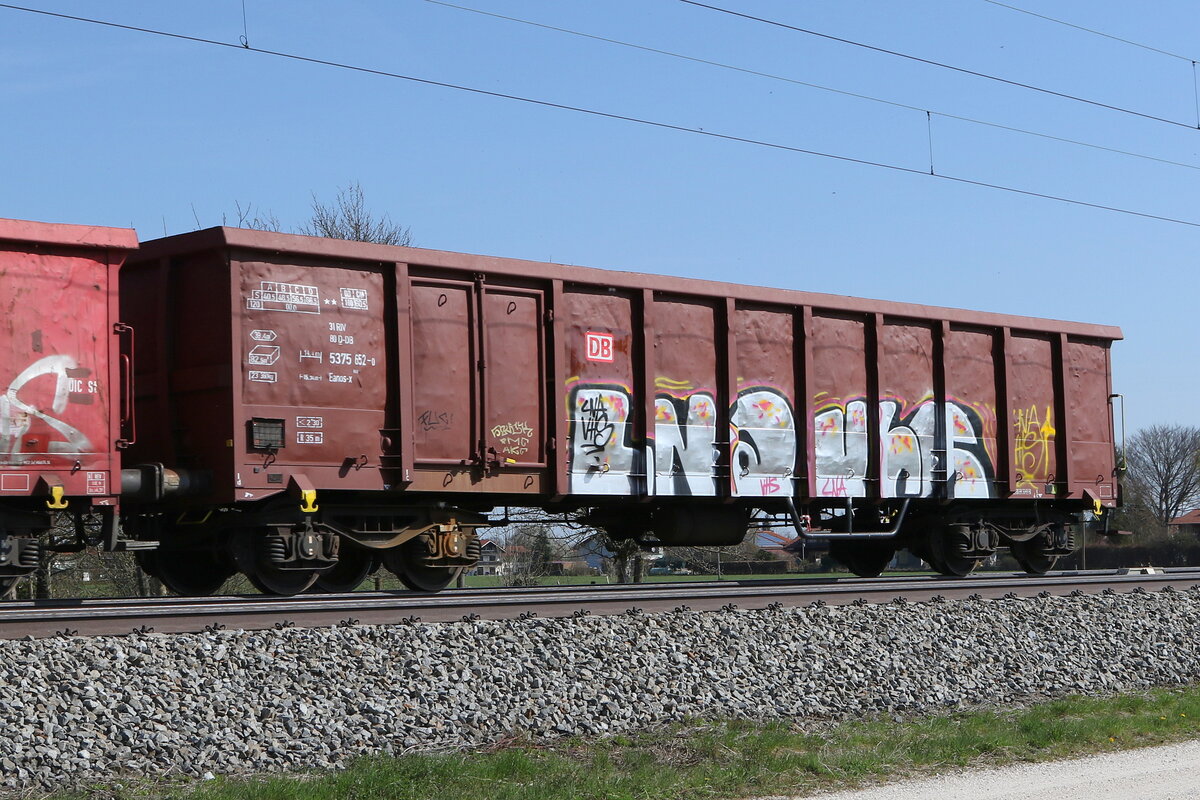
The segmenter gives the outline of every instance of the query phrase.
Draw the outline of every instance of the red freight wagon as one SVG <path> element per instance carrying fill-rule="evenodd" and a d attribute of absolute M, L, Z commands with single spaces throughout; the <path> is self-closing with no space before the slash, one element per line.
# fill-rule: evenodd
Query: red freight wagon
<path fill-rule="evenodd" d="M 117 272 L 128 252 L 138 246 L 133 230 L 0 219 L 0 548 L 0 593 L 6 592 L 15 580 L 38 566 L 40 544 L 37 537 L 52 527 L 51 511 L 62 510 L 74 516 L 82 531 L 85 514 L 96 524 L 95 537 L 116 541 L 115 515 L 120 484 L 119 450 L 133 436 L 125 415 L 132 398 L 122 392 L 128 380 L 129 329 L 117 322 Z"/>
<path fill-rule="evenodd" d="M 898 548 L 908 547 L 945 573 L 963 574 L 999 546 L 1010 547 L 1029 571 L 1043 571 L 1071 548 L 1074 515 L 1116 505 L 1109 349 L 1121 332 L 1113 327 L 1036 319 L 219 227 L 145 243 L 122 274 L 123 314 L 138 330 L 137 410 L 142 435 L 134 458 L 171 467 L 144 482 L 140 536 L 164 542 L 153 567 L 172 587 L 209 591 L 236 568 L 272 592 L 346 588 L 379 559 L 415 588 L 437 589 L 475 558 L 481 514 L 500 504 L 589 511 L 589 520 L 616 536 L 669 544 L 730 544 L 743 538 L 751 509 L 789 515 L 802 533 L 832 536 L 838 557 L 860 574 L 878 574 Z M 164 513 L 158 480 L 189 486 Z"/>

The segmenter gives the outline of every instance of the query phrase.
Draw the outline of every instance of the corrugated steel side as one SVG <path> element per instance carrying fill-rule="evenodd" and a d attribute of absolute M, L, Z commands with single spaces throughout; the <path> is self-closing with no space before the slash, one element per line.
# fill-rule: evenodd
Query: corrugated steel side
<path fill-rule="evenodd" d="M 219 481 L 236 482 L 237 497 L 260 497 L 283 490 L 292 475 L 302 474 L 320 489 L 390 489 L 426 493 L 481 493 L 495 498 L 630 497 L 767 498 L 791 492 L 799 498 L 889 497 L 1114 499 L 1108 353 L 1116 328 L 729 285 L 220 228 L 146 244 L 146 257 L 180 265 L 198 251 L 210 252 L 211 302 L 196 281 L 167 322 L 166 340 L 192 337 L 178 326 L 207 325 L 227 348 L 217 367 L 233 400 L 221 425 L 174 409 L 166 415 L 204 439 L 229 438 L 229 466 L 194 446 L 188 453 L 218 465 Z M 246 433 L 255 418 L 282 421 L 285 443 L 273 453 L 254 448 Z M 176 344 L 167 370 L 195 369 Z M 187 305 L 211 306 L 211 318 Z"/>

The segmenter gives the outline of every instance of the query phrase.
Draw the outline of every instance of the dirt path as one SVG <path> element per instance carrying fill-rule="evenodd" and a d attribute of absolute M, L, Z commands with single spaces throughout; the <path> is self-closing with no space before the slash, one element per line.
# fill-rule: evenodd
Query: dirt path
<path fill-rule="evenodd" d="M 930 779 L 909 780 L 863 790 L 811 796 L 824 800 L 956 800 L 963 797 L 972 800 L 1193 800 L 1200 797 L 1200 740 L 1167 746 L 1138 749 L 1068 761 L 1019 764 L 1002 768 L 959 772 Z"/>

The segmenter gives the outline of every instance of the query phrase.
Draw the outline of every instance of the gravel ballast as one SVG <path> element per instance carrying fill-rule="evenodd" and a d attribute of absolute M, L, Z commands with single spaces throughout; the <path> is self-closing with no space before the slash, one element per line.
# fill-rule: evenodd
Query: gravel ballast
<path fill-rule="evenodd" d="M 332 767 L 361 754 L 480 746 L 519 732 L 536 738 L 623 731 L 689 717 L 832 719 L 886 713 L 910 714 L 1076 693 L 1105 693 L 1190 683 L 1200 675 L 1200 591 L 691 613 L 302 629 L 0 641 L 0 786 L 54 788 L 123 775 L 197 775 Z"/>

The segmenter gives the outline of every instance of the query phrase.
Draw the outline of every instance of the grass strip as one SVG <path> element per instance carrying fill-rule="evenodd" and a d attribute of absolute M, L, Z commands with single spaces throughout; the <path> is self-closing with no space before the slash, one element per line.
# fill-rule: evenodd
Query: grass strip
<path fill-rule="evenodd" d="M 648 732 L 593 739 L 567 739 L 541 744 L 514 740 L 482 752 L 363 757 L 339 772 L 216 779 L 202 782 L 144 782 L 98 785 L 82 793 L 55 795 L 59 798 L 187 798 L 193 800 L 306 800 L 337 798 L 404 800 L 644 800 L 698 798 L 740 798 L 846 788 L 907 776 L 923 776 L 966 766 L 996 766 L 1021 761 L 1050 760 L 1200 738 L 1200 686 L 1109 697 L 1071 697 L 1006 711 L 979 711 L 903 719 L 874 719 L 831 724 L 814 733 L 783 722 L 695 721 Z"/>

